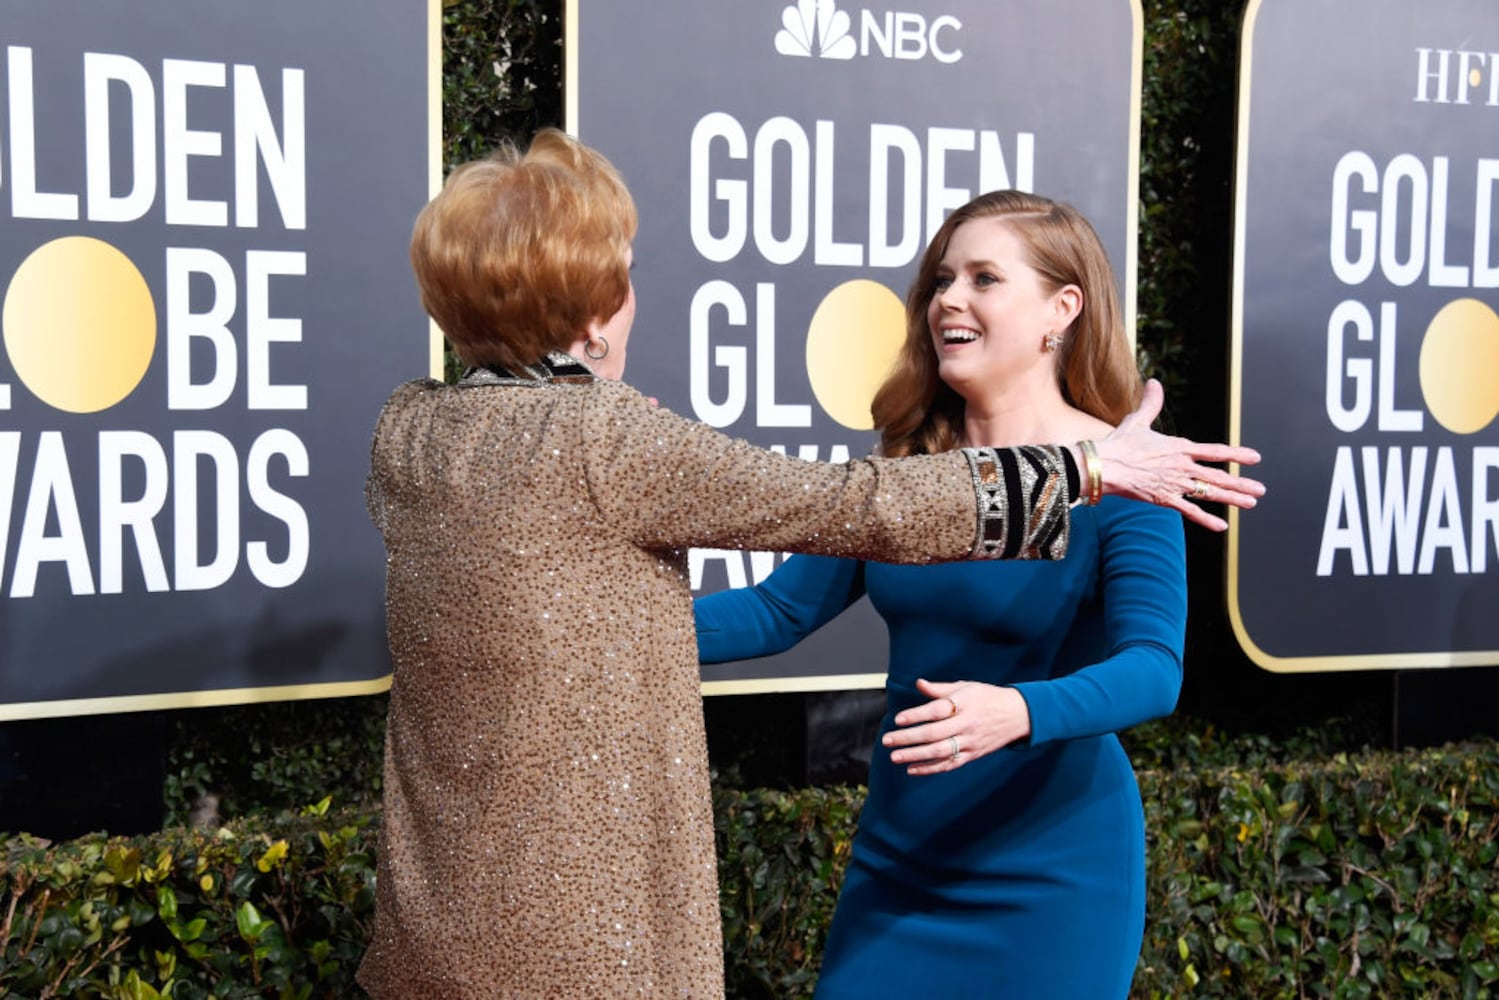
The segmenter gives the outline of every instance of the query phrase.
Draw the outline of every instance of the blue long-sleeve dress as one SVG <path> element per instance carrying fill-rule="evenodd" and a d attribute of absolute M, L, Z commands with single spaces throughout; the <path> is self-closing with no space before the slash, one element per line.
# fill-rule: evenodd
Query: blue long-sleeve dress
<path fill-rule="evenodd" d="M 721 592 L 695 601 L 700 658 L 708 663 L 783 651 L 866 593 L 890 630 L 885 733 L 899 711 L 923 702 L 914 681 L 980 681 L 1015 687 L 1028 702 L 1031 738 L 938 775 L 911 777 L 877 744 L 871 765 L 868 794 L 826 949 L 816 995 L 824 1000 L 932 997 L 973 997 L 1101 1000 L 1128 995 L 1144 928 L 1144 820 L 1137 784 L 1115 732 L 1172 711 L 1180 688 L 1186 608 L 1183 527 L 1176 512 L 1110 496 L 1095 507 L 1074 508 L 1068 556 L 1060 561 L 899 566 L 816 557 L 793 557 L 758 587 Z"/>

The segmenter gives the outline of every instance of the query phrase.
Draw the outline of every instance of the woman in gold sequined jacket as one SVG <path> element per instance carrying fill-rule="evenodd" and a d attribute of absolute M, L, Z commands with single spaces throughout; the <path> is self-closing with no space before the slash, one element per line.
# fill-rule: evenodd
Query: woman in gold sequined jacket
<path fill-rule="evenodd" d="M 899 562 L 1064 555 L 1070 510 L 1096 474 L 1103 491 L 1179 506 L 1194 477 L 1216 485 L 1215 498 L 1249 507 L 1260 486 L 1198 462 L 1257 461 L 1250 450 L 1198 445 L 1150 431 L 1160 390 L 1083 464 L 1072 447 L 967 450 L 926 457 L 819 465 L 766 452 L 668 412 L 620 382 L 636 303 L 628 275 L 636 209 L 616 170 L 600 154 L 551 129 L 522 153 L 512 148 L 459 168 L 416 221 L 411 254 L 425 306 L 470 369 L 454 386 L 423 379 L 397 387 L 377 420 L 367 492 L 370 512 L 387 545 L 387 627 L 393 663 L 374 935 L 359 980 L 375 998 L 721 996 L 723 983 L 712 817 L 686 553 L 689 546 L 808 552 Z M 1194 506 L 1187 515 L 1216 528 L 1223 522 Z"/>

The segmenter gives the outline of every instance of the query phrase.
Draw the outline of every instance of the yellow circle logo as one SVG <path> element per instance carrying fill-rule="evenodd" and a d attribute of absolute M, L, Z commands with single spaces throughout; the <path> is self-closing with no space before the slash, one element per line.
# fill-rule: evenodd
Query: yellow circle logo
<path fill-rule="evenodd" d="M 905 319 L 902 301 L 884 285 L 866 278 L 844 282 L 828 294 L 815 311 L 807 334 L 806 361 L 811 388 L 819 404 L 832 419 L 850 429 L 869 430 L 874 426 L 869 406 L 875 393 L 890 372 L 904 338 Z"/>
<path fill-rule="evenodd" d="M 1427 409 L 1442 426 L 1453 433 L 1470 434 L 1485 428 L 1499 412 L 1499 380 L 1494 377 L 1499 368 L 1499 314 L 1482 301 L 1472 298 L 1462 298 L 1450 302 L 1439 311 L 1428 326 L 1421 348 L 1419 364 L 1420 383 Z"/>
<path fill-rule="evenodd" d="M 12 276 L 0 315 L 5 347 L 18 378 L 37 397 L 54 408 L 73 413 L 94 413 L 116 405 L 133 391 L 148 370 L 156 343 L 156 309 L 147 283 L 130 259 L 109 243 L 86 237 L 65 237 L 48 242 L 30 254 Z"/>

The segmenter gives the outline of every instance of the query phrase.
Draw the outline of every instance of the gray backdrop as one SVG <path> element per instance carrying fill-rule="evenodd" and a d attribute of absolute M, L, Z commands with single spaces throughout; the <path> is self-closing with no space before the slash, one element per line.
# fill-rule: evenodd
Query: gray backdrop
<path fill-rule="evenodd" d="M 1485 571 L 1475 572 L 1473 514 L 1499 496 L 1499 476 L 1473 463 L 1499 441 L 1499 424 L 1464 434 L 1446 430 L 1429 411 L 1419 372 L 1430 322 L 1445 305 L 1462 298 L 1499 308 L 1499 289 L 1474 286 L 1475 232 L 1488 231 L 1488 261 L 1499 264 L 1499 185 L 1483 219 L 1477 195 L 1481 163 L 1499 158 L 1499 8 L 1487 0 L 1447 0 L 1417 5 L 1395 0 L 1260 0 L 1247 13 L 1241 101 L 1238 289 L 1243 311 L 1234 331 L 1241 358 L 1232 375 L 1240 440 L 1261 449 L 1269 498 L 1236 524 L 1230 539 L 1230 609 L 1240 641 L 1260 665 L 1280 671 L 1499 662 L 1499 557 L 1491 527 L 1477 538 L 1487 554 Z M 1403 476 L 1392 482 L 1413 525 L 1403 532 L 1416 558 L 1403 571 L 1393 550 L 1384 574 L 1375 565 L 1375 542 L 1393 548 L 1397 530 L 1378 528 L 1371 514 L 1371 485 L 1383 495 L 1392 455 L 1399 455 Z M 1376 229 L 1373 271 L 1338 275 L 1333 259 L 1358 258 L 1358 226 L 1366 221 Z M 1332 417 L 1356 406 L 1357 383 L 1346 375 L 1348 360 L 1367 366 L 1372 408 L 1366 421 Z M 1360 516 L 1368 573 L 1356 576 L 1353 556 L 1335 532 L 1350 529 L 1349 506 Z M 1331 318 L 1345 301 L 1344 312 L 1372 316 L 1370 341 Z M 1334 490 L 1334 471 L 1342 448 L 1355 471 L 1352 493 Z M 1434 286 L 1431 263 L 1439 255 L 1468 274 Z M 1449 454 L 1453 471 L 1433 508 L 1433 485 L 1441 452 Z M 1373 170 L 1336 184 L 1338 166 L 1365 158 Z M 1364 476 L 1363 448 L 1377 449 L 1378 477 L 1372 482 Z M 1460 539 L 1461 561 L 1442 540 L 1444 527 Z M 1330 325 L 1346 364 L 1329 360 Z M 1420 551 L 1433 543 L 1432 567 L 1421 572 Z M 1499 375 L 1490 369 L 1477 375 L 1499 393 Z M 1335 212 L 1340 189 L 1355 216 Z M 1412 282 L 1400 266 L 1425 260 Z M 1333 234 L 1341 229 L 1349 248 L 1335 253 Z M 1424 482 L 1411 478 L 1425 447 Z M 1435 227 L 1437 209 L 1445 210 L 1445 231 Z M 1380 322 L 1389 303 L 1395 322 Z M 1446 162 L 1445 192 L 1437 175 Z"/>
<path fill-rule="evenodd" d="M 192 704 L 207 693 L 221 700 L 251 699 L 272 686 L 284 697 L 376 688 L 389 670 L 383 631 L 383 551 L 362 503 L 369 437 L 379 405 L 396 382 L 427 373 L 429 333 L 405 256 L 411 222 L 430 192 L 428 94 L 438 72 L 427 60 L 431 5 L 407 0 L 263 0 L 254 4 L 207 4 L 178 0 L 102 4 L 68 0 L 16 0 L 5 5 L 0 63 L 14 70 L 16 46 L 31 50 L 38 189 L 79 194 L 81 219 L 15 218 L 12 73 L 0 72 L 0 214 L 0 288 L 33 250 L 63 236 L 92 236 L 122 251 L 146 279 L 157 309 L 156 350 L 144 379 L 124 401 L 94 414 L 73 414 L 52 408 L 31 393 L 0 350 L 0 385 L 8 387 L 9 407 L 0 410 L 0 433 L 19 434 L 16 483 L 0 481 L 13 500 L 0 567 L 0 718 Z M 141 431 L 157 440 L 170 463 L 178 430 L 214 431 L 232 443 L 239 465 L 238 563 L 228 582 L 207 591 L 147 593 L 136 548 L 125 538 L 123 593 L 98 594 L 98 434 L 121 429 Z M 85 193 L 84 53 L 127 56 L 148 74 L 156 110 L 157 195 L 143 218 L 128 222 L 89 221 Z M 240 343 L 236 389 L 225 403 L 209 410 L 170 410 L 166 397 L 167 329 L 166 254 L 169 247 L 203 248 L 225 259 L 234 271 L 240 301 L 228 325 Z M 278 134 L 288 127 L 282 112 L 283 69 L 301 69 L 305 82 L 305 229 L 285 226 L 262 169 L 259 226 L 245 229 L 234 223 L 234 66 L 255 66 Z M 39 440 L 50 430 L 62 433 L 97 593 L 75 595 L 61 562 L 43 563 L 33 597 L 12 596 L 14 566 Z M 272 380 L 306 385 L 306 408 L 256 411 L 247 406 L 244 342 L 247 251 L 290 251 L 305 254 L 305 276 L 276 277 L 270 283 L 270 315 L 301 321 L 301 341 L 272 346 Z M 166 146 L 163 77 L 167 58 L 225 66 L 226 86 L 187 88 L 187 128 L 221 134 L 222 154 L 188 157 L 188 188 L 193 198 L 229 202 L 229 225 L 168 225 L 164 208 Z M 307 450 L 308 475 L 295 477 L 284 460 L 270 461 L 269 484 L 303 511 L 308 523 L 308 564 L 291 586 L 267 588 L 248 571 L 244 545 L 264 540 L 272 559 L 286 558 L 287 526 L 256 507 L 247 492 L 244 461 L 254 439 L 275 428 L 290 432 Z M 117 194 L 130 187 L 130 106 L 119 84 L 110 98 L 110 144 Z M 206 557 L 216 547 L 217 497 L 207 477 L 199 492 L 199 543 Z M 154 524 L 171 578 L 176 482 Z M 211 282 L 199 276 L 189 284 L 190 311 L 206 312 L 215 296 Z M 144 468 L 127 462 L 124 495 L 138 498 L 145 482 Z M 199 342 L 191 357 L 196 381 L 208 380 L 212 354 Z M 60 532 L 54 511 L 48 533 Z"/>
<path fill-rule="evenodd" d="M 675 411 L 698 418 L 689 389 L 691 366 L 706 364 L 710 400 L 721 405 L 730 392 L 728 372 L 691 356 L 689 325 L 693 297 L 709 282 L 726 281 L 745 298 L 746 325 L 730 326 L 721 310 L 713 315 L 709 343 L 745 348 L 749 369 L 747 406 L 722 430 L 764 446 L 784 446 L 792 455 L 811 445 L 825 458 L 838 446 L 856 458 L 871 450 L 874 434 L 841 426 L 822 411 L 811 389 L 805 354 L 808 325 L 822 298 L 840 284 L 860 277 L 882 283 L 903 300 L 916 260 L 870 267 L 871 126 L 902 127 L 917 139 L 921 153 L 921 230 L 915 251 L 924 250 L 932 128 L 961 130 L 977 148 L 944 155 L 945 187 L 963 189 L 956 203 L 980 192 L 980 133 L 993 132 L 1014 187 L 1022 143 L 1033 143 L 1032 190 L 1073 203 L 1097 226 L 1125 290 L 1134 252 L 1133 180 L 1138 91 L 1131 71 L 1138 52 L 1138 4 L 1125 0 L 954 0 L 902 4 L 899 10 L 853 4 L 668 0 L 572 0 L 568 12 L 574 45 L 568 53 L 572 132 L 608 155 L 621 169 L 640 207 L 641 229 L 634 247 L 638 313 L 630 348 L 628 380 Z M 860 246 L 858 264 L 816 264 L 817 185 L 808 179 L 807 250 L 789 263 L 768 261 L 751 234 L 738 254 L 722 261 L 708 259 L 694 243 L 691 230 L 692 136 L 697 123 L 714 113 L 730 116 L 746 136 L 746 159 L 733 159 L 727 139 L 710 144 L 710 182 L 745 181 L 766 198 L 770 233 L 784 241 L 795 231 L 791 145 L 772 144 L 756 187 L 755 137 L 772 119 L 790 119 L 786 132 L 804 134 L 811 163 L 831 154 L 831 239 Z M 847 686 L 847 675 L 884 673 L 885 631 L 863 603 L 797 649 L 774 659 L 704 668 L 708 691 Z M 765 426 L 756 407 L 757 285 L 774 286 L 774 403 L 810 406 L 811 426 Z M 790 24 L 815 23 L 820 12 L 834 31 L 805 33 L 807 56 L 780 33 Z M 720 589 L 731 580 L 721 558 L 705 561 L 699 593 Z M 721 238 L 733 224 L 723 198 L 708 199 L 708 230 Z M 898 181 L 887 198 L 889 219 L 904 218 Z M 831 122 L 831 143 L 818 144 L 818 122 Z M 834 37 L 841 20 L 848 28 L 843 42 Z M 896 222 L 888 233 L 893 243 L 903 234 Z M 756 578 L 746 557 L 744 578 Z"/>

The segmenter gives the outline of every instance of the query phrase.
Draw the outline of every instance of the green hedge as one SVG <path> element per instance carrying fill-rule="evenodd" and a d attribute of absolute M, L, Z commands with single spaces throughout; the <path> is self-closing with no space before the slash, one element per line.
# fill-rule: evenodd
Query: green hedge
<path fill-rule="evenodd" d="M 1491 997 L 1499 972 L 1499 744 L 1488 740 L 1434 750 L 1337 754 L 1320 763 L 1292 760 L 1249 769 L 1185 765 L 1140 773 L 1149 831 L 1147 935 L 1135 982 L 1137 997 Z M 367 811 L 330 811 L 325 802 L 300 814 L 237 820 L 215 833 L 176 828 L 142 838 L 91 837 L 51 847 L 24 836 L 7 841 L 0 867 L 0 997 L 96 996 L 172 997 L 337 997 L 357 994 L 351 980 L 371 921 L 375 815 Z M 782 998 L 809 995 L 862 799 L 861 789 L 738 790 L 719 787 L 715 799 L 730 997 Z"/>

